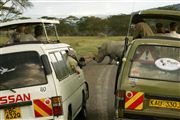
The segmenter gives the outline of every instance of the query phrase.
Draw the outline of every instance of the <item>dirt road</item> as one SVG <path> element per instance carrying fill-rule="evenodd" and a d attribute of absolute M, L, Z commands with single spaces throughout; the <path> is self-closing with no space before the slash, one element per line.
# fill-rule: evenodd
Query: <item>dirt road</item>
<path fill-rule="evenodd" d="M 87 116 L 88 114 L 87 120 L 112 120 L 114 115 L 114 107 L 113 109 L 114 101 L 114 93 L 113 95 L 114 89 L 115 78 L 117 66 L 115 65 L 109 65 L 105 64 L 107 63 L 105 60 L 105 62 L 101 64 L 97 64 L 96 62 L 92 61 L 90 63 L 89 62 L 85 68 L 84 66 L 84 69 L 85 77 L 89 84 L 90 95 L 87 106 L 88 112 Z"/>

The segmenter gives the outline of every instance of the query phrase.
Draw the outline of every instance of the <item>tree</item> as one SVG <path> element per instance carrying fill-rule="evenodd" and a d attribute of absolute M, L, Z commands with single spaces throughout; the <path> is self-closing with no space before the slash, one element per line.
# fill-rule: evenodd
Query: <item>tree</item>
<path fill-rule="evenodd" d="M 0 22 L 4 22 L 10 20 L 18 18 L 22 13 L 24 9 L 28 8 L 33 6 L 31 2 L 28 1 L 30 0 L 0 0 Z"/>
<path fill-rule="evenodd" d="M 108 31 L 109 35 L 126 35 L 128 30 L 130 19 L 130 15 L 125 15 L 121 14 L 123 15 L 114 15 L 109 17 L 108 20 L 109 21 L 108 28 L 109 26 Z"/>
<path fill-rule="evenodd" d="M 40 17 L 43 19 L 54 20 L 58 20 L 58 18 L 54 17 L 44 16 Z"/>
<path fill-rule="evenodd" d="M 68 17 L 61 19 L 60 18 L 60 23 L 57 28 L 59 34 L 62 35 L 74 35 L 72 36 L 77 35 L 78 35 L 78 33 L 77 24 L 75 23 L 77 23 L 79 19 L 77 17 L 73 16 L 68 16 Z"/>
<path fill-rule="evenodd" d="M 170 5 L 162 7 L 158 7 L 157 9 L 164 10 L 171 10 L 180 11 L 180 4 L 173 4 L 175 5 Z"/>
<path fill-rule="evenodd" d="M 80 19 L 75 16 L 71 16 L 73 15 L 69 16 L 65 18 L 66 22 L 72 25 L 76 24 L 79 20 Z"/>
<path fill-rule="evenodd" d="M 31 17 L 19 17 L 18 19 L 24 20 L 27 19 L 31 19 Z"/>
<path fill-rule="evenodd" d="M 97 35 L 99 33 L 105 33 L 106 31 L 107 24 L 107 20 L 106 19 L 102 19 L 94 16 L 89 17 L 85 16 L 85 17 L 80 18 L 79 22 L 77 23 L 79 30 L 80 34 L 85 35 Z"/>

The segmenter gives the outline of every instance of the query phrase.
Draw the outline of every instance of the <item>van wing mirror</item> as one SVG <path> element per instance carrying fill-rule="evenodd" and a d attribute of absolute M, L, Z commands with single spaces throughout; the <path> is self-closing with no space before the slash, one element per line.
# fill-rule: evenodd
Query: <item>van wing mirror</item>
<path fill-rule="evenodd" d="M 81 57 L 78 62 L 78 66 L 81 68 L 85 66 L 86 66 L 86 62 L 84 57 Z"/>
<path fill-rule="evenodd" d="M 41 58 L 44 69 L 46 75 L 48 75 L 52 73 L 52 69 L 51 69 L 49 61 L 47 55 L 43 54 L 45 55 L 41 55 Z"/>

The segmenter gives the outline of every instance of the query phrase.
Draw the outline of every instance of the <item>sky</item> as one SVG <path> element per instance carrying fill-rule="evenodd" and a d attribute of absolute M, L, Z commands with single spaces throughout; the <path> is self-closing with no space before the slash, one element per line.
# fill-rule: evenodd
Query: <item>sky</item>
<path fill-rule="evenodd" d="M 23 16 L 28 17 L 34 18 L 38 18 L 42 16 L 48 16 L 52 17 L 63 18 L 71 15 L 79 17 L 86 16 L 105 16 L 112 15 L 125 14 L 129 14 L 132 12 L 147 9 L 159 7 L 169 5 L 176 4 L 180 3 L 180 0 L 30 0 L 31 3 L 32 1 L 33 7 L 29 9 L 29 8 L 24 11 Z"/>

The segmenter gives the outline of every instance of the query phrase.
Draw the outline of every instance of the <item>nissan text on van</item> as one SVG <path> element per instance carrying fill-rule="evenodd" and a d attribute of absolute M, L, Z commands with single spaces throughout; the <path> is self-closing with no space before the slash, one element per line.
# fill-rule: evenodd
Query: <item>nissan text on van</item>
<path fill-rule="evenodd" d="M 55 20 L 31 19 L 26 20 L 18 20 L 2 23 L 0 25 L 0 39 L 1 43 L 0 52 L 0 120 L 12 120 L 16 119 L 21 120 L 49 119 L 68 120 L 73 120 L 78 115 L 82 119 L 86 119 L 86 102 L 88 98 L 88 85 L 84 77 L 83 72 L 79 67 L 79 73 L 75 72 L 70 66 L 67 60 L 66 50 L 74 50 L 70 45 L 63 43 L 57 43 L 58 37 L 55 25 L 60 22 Z M 39 41 L 38 39 L 41 37 Z"/>

